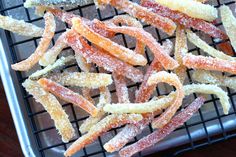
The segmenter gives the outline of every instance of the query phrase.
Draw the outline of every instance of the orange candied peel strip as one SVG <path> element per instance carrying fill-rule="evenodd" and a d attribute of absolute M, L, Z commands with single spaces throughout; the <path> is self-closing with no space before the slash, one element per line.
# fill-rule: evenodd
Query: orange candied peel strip
<path fill-rule="evenodd" d="M 234 56 L 235 53 L 232 48 L 230 42 L 222 42 L 224 43 L 219 43 L 217 46 L 221 51 L 230 56 Z"/>
<path fill-rule="evenodd" d="M 174 115 L 178 109 L 182 104 L 182 101 L 184 97 L 184 92 L 182 84 L 179 79 L 177 75 L 172 73 L 171 74 L 164 71 L 160 71 L 162 72 L 155 73 L 151 75 L 147 82 L 148 85 L 151 85 L 156 84 L 161 82 L 165 82 L 176 87 L 176 93 L 175 100 L 173 100 L 173 104 L 167 108 L 167 110 L 152 122 L 152 126 L 155 128 L 161 128 L 169 122 Z"/>
<path fill-rule="evenodd" d="M 197 69 L 210 70 L 216 71 L 227 72 L 234 74 L 236 74 L 236 61 L 232 61 L 224 60 L 216 58 L 200 56 L 196 56 L 191 54 L 188 54 L 183 57 L 183 64 L 189 68 Z"/>
<path fill-rule="evenodd" d="M 54 21 L 54 16 L 49 12 L 48 12 L 44 15 L 45 23 L 45 29 L 41 40 L 37 48 L 33 54 L 29 57 L 27 59 L 15 64 L 11 65 L 12 69 L 16 70 L 17 71 L 26 71 L 30 69 L 36 64 L 37 64 L 40 59 L 45 53 L 49 46 L 52 38 L 53 38 L 56 27 L 55 20 Z"/>
<path fill-rule="evenodd" d="M 41 78 L 38 82 L 46 91 L 48 91 L 61 99 L 67 102 L 69 102 L 77 106 L 78 106 L 90 114 L 90 115 L 95 116 L 97 115 L 98 111 L 98 110 L 94 105 L 84 98 L 79 94 L 74 92 L 69 89 L 58 84 L 57 83 L 45 78 Z"/>
<path fill-rule="evenodd" d="M 102 48 L 108 52 L 112 55 L 118 58 L 123 61 L 128 63 L 132 65 L 142 65 L 142 66 L 146 65 L 147 61 L 142 55 L 138 54 L 133 51 L 122 46 L 114 42 L 107 38 L 106 38 L 95 32 L 91 29 L 89 27 L 84 21 L 79 18 L 73 18 L 72 21 L 73 25 L 73 29 L 77 32 L 83 36 L 88 40 L 94 44 Z"/>
<path fill-rule="evenodd" d="M 66 157 L 71 156 L 81 149 L 85 147 L 86 145 L 90 144 L 99 137 L 99 136 L 113 128 L 116 128 L 125 124 L 132 123 L 136 123 L 142 119 L 142 116 L 139 114 L 123 114 L 121 115 L 113 114 L 107 116 L 92 127 L 87 134 L 84 135 L 78 139 L 68 148 L 64 154 Z"/>
<path fill-rule="evenodd" d="M 176 32 L 175 50 L 174 54 L 175 58 L 179 64 L 180 66 L 176 69 L 175 70 L 175 71 L 181 82 L 182 83 L 184 83 L 184 81 L 187 75 L 186 70 L 188 69 L 183 65 L 183 61 L 182 59 L 185 54 L 187 54 L 188 51 L 187 40 L 183 26 L 178 25 Z"/>
<path fill-rule="evenodd" d="M 116 89 L 116 93 L 118 100 L 119 103 L 127 103 L 131 102 L 129 100 L 129 95 L 127 86 L 126 81 L 124 76 L 120 75 L 119 75 L 115 72 L 112 73 L 112 74 L 114 81 Z"/>
<path fill-rule="evenodd" d="M 141 28 L 132 27 L 122 26 L 122 27 L 111 24 L 105 24 L 105 25 L 101 22 L 95 19 L 94 18 L 94 23 L 100 23 L 101 27 L 106 27 L 110 30 L 115 32 L 120 33 L 126 34 L 136 38 L 136 39 L 141 41 L 150 48 L 154 55 L 159 61 L 165 69 L 169 69 L 172 70 L 178 67 L 178 63 L 172 58 L 168 55 L 167 51 L 160 45 L 152 35 Z"/>
<path fill-rule="evenodd" d="M 180 126 L 184 124 L 184 122 L 185 122 L 191 118 L 195 112 L 197 112 L 200 107 L 204 104 L 205 99 L 203 97 L 199 97 L 193 101 L 189 106 L 172 118 L 169 123 L 168 123 L 162 128 L 157 130 L 150 134 L 145 137 L 144 137 L 137 142 L 124 148 L 119 151 L 119 155 L 122 157 L 129 157 L 135 154 L 136 153 L 141 151 L 147 148 L 152 146 L 162 140 L 168 135 Z"/>
<path fill-rule="evenodd" d="M 98 4 L 109 4 L 114 7 L 123 11 L 129 14 L 134 17 L 146 22 L 146 23 L 150 24 L 155 27 L 162 30 L 163 31 L 169 35 L 173 35 L 174 31 L 175 31 L 176 27 L 175 23 L 171 20 L 167 18 L 161 16 L 154 13 L 148 9 L 128 0 L 98 0 Z"/>
<path fill-rule="evenodd" d="M 39 64 L 42 66 L 47 66 L 54 63 L 57 59 L 57 57 L 61 52 L 63 49 L 67 47 L 67 45 L 65 41 L 65 36 L 66 32 L 65 32 L 61 35 L 60 35 L 56 42 L 54 46 L 45 53 L 39 61 Z"/>
<path fill-rule="evenodd" d="M 116 25 L 120 25 L 119 24 L 135 27 L 139 28 L 143 28 L 142 24 L 140 23 L 142 22 L 140 22 L 134 18 L 128 15 L 118 15 L 114 17 L 110 20 L 105 22 L 110 22 Z M 145 51 L 145 45 L 142 41 L 138 40 L 136 42 L 136 46 L 134 51 L 140 54 L 144 55 Z"/>
<path fill-rule="evenodd" d="M 82 134 L 87 132 L 103 118 L 106 114 L 103 109 L 103 106 L 107 103 L 111 103 L 111 94 L 108 88 L 106 87 L 102 87 L 100 88 L 100 92 L 99 103 L 97 104 L 98 112 L 98 113 L 96 117 L 92 117 L 92 116 L 89 117 L 81 124 L 79 129 Z"/>
<path fill-rule="evenodd" d="M 67 41 L 68 45 L 70 45 L 75 52 L 81 54 L 85 59 L 86 57 L 87 61 L 95 63 L 97 66 L 102 67 L 106 70 L 111 72 L 115 72 L 120 75 L 122 75 L 130 79 L 135 82 L 139 82 L 143 80 L 143 75 L 141 71 L 135 68 L 128 64 L 123 62 L 116 58 L 108 54 L 104 51 L 101 51 L 101 49 L 97 49 L 87 44 L 87 43 L 82 37 L 72 31 L 67 35 Z"/>
<path fill-rule="evenodd" d="M 28 79 L 22 84 L 23 86 L 29 94 L 33 95 L 33 96 L 37 102 L 41 103 L 45 109 L 50 115 L 55 124 L 55 126 L 59 133 L 62 137 L 62 141 L 65 142 L 69 142 L 69 141 L 75 134 L 75 133 L 74 129 L 69 120 L 68 116 L 64 110 L 63 109 L 61 105 L 54 95 L 51 94 L 46 91 L 35 81 L 33 81 L 29 79 Z"/>

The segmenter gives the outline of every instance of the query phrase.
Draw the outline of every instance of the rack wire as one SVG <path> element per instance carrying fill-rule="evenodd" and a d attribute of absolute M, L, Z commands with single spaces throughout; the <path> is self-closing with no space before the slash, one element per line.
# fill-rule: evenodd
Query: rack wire
<path fill-rule="evenodd" d="M 182 127 L 177 130 L 185 130 L 187 135 L 189 139 L 189 144 L 185 145 L 180 148 L 177 148 L 168 155 L 175 156 L 180 154 L 186 151 L 192 150 L 197 148 L 236 137 L 236 131 L 227 131 L 222 123 L 222 119 L 229 116 L 236 116 L 236 108 L 235 104 L 236 92 L 231 90 L 228 87 L 227 90 L 232 105 L 232 109 L 229 115 L 223 115 L 220 110 L 218 104 L 219 99 L 212 96 L 204 103 L 213 103 L 214 111 L 216 116 L 209 118 L 205 118 L 202 110 L 200 108 L 198 115 L 199 120 L 191 124 L 185 123 L 183 127 Z M 21 91 L 24 96 L 24 104 L 23 104 L 28 115 L 27 115 L 30 121 L 30 126 L 34 135 L 34 140 L 37 145 L 37 149 L 42 157 L 48 156 L 46 152 L 49 150 L 60 147 L 63 151 L 67 149 L 68 145 L 62 142 L 50 144 L 46 146 L 43 145 L 41 134 L 46 132 L 55 130 L 55 127 L 53 125 L 43 128 L 37 125 L 37 117 L 45 114 L 46 110 L 36 111 L 33 110 L 34 106 L 30 100 L 32 96 L 27 94 L 23 87 L 21 87 Z M 32 38 L 19 41 L 15 40 L 11 33 L 7 31 L 5 31 L 8 46 L 11 52 L 11 58 L 14 63 L 18 62 L 23 59 L 18 57 L 18 53 L 17 46 L 23 44 L 27 44 L 27 42 L 33 42 L 35 47 L 37 47 L 37 38 Z M 125 14 L 113 8 L 110 9 L 114 14 L 110 16 L 104 16 L 102 10 L 96 9 L 94 3 L 82 6 L 78 6 L 66 11 L 71 11 L 76 12 L 82 16 L 86 15 L 88 10 L 95 9 L 92 11 L 96 11 L 96 18 L 102 21 L 110 19 L 116 15 Z M 32 23 L 37 22 L 42 20 L 42 18 L 32 18 L 30 12 L 33 10 L 25 9 L 23 6 L 23 1 L 18 4 L 6 7 L 6 0 L 0 0 L 0 13 L 4 15 L 8 15 L 8 12 L 17 9 L 21 8 L 24 12 L 25 17 L 27 21 Z M 70 111 L 71 115 L 71 122 L 77 131 L 78 136 L 82 136 L 79 130 L 79 124 L 88 117 L 86 116 L 80 117 L 76 114 L 77 110 L 70 104 L 64 104 L 63 107 Z M 105 156 L 109 155 L 105 151 L 102 146 L 104 143 L 102 137 L 99 137 L 98 142 L 101 148 L 93 152 L 89 151 L 86 146 L 82 151 L 82 157 L 99 156 Z M 191 134 L 191 128 L 198 125 L 202 125 L 205 133 L 204 139 L 199 142 L 193 140 Z M 217 120 L 220 125 L 221 130 L 219 134 L 215 137 L 210 135 L 206 126 L 208 122 L 214 121 Z M 158 38 L 156 39 L 161 43 L 167 39 L 174 40 L 176 36 L 166 36 L 161 33 L 158 29 L 155 29 L 148 25 L 143 25 L 146 30 L 150 28 L 155 30 L 153 35 Z M 229 1 L 218 0 L 214 1 L 215 8 L 223 4 L 231 6 L 235 5 L 235 1 Z M 18 82 L 16 83 L 20 84 L 26 79 L 25 75 L 20 72 L 16 72 Z M 129 46 L 126 36 L 122 35 L 121 36 L 124 46 L 131 48 L 134 48 Z M 226 41 L 215 42 L 212 38 L 210 44 L 215 47 L 222 42 Z M 188 51 L 191 52 L 195 52 L 202 54 L 198 48 L 194 47 Z M 149 66 L 152 60 L 147 50 L 146 55 Z M 56 34 L 60 34 L 65 31 L 68 26 L 64 28 L 56 31 Z M 193 82 L 190 74 L 192 70 L 188 70 L 188 82 Z M 132 88 L 138 88 L 139 84 L 131 84 L 127 87 Z M 167 93 L 161 93 L 158 87 L 157 89 L 157 95 L 169 94 Z M 222 23 L 218 22 L 215 26 L 221 27 Z M 149 127 L 149 133 L 153 131 L 151 127 Z M 115 129 L 111 130 L 115 133 L 119 132 Z M 72 65 L 66 68 L 74 67 L 78 65 Z M 96 98 L 100 95 L 94 95 L 93 98 Z M 138 140 L 138 138 L 135 138 L 132 143 Z M 111 93 L 115 93 L 115 90 L 111 90 Z M 69 142 L 69 144 L 75 141 L 75 139 Z M 139 152 L 139 156 L 143 156 L 143 154 Z M 195 93 L 194 95 L 195 99 L 197 96 Z M 99 70 L 97 67 L 97 73 Z M 54 45 L 54 39 L 53 42 Z"/>

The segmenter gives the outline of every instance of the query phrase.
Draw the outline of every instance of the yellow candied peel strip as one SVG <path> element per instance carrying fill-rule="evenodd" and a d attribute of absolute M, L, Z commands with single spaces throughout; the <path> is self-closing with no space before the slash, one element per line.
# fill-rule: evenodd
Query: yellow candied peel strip
<path fill-rule="evenodd" d="M 156 111 L 164 109 L 168 107 L 174 99 L 176 92 L 172 92 L 167 96 L 163 96 L 165 97 L 156 100 L 152 100 L 148 102 L 144 103 L 135 103 L 115 104 L 106 104 L 104 107 L 104 111 L 110 113 L 120 113 L 118 114 L 127 113 L 147 113 Z M 228 114 L 231 105 L 230 104 L 228 99 L 229 99 L 226 92 L 224 91 L 219 87 L 215 85 L 201 84 L 190 84 L 192 85 L 187 85 L 183 86 L 184 91 L 185 95 L 189 95 L 193 93 L 216 94 L 219 97 L 225 114 Z"/>
<path fill-rule="evenodd" d="M 101 73 L 97 73 L 79 72 L 63 72 L 65 73 L 56 74 L 50 77 L 53 81 L 57 82 L 65 86 L 75 86 L 91 88 L 95 89 L 101 87 L 110 85 L 113 81 L 111 75 L 109 74 Z"/>
<path fill-rule="evenodd" d="M 55 32 L 56 26 L 55 19 L 54 21 L 54 17 L 51 12 L 47 12 L 44 16 L 45 22 L 45 29 L 41 40 L 38 46 L 33 54 L 29 57 L 27 59 L 15 64 L 11 65 L 12 69 L 16 70 L 17 71 L 27 71 L 31 69 L 35 64 L 37 64 L 40 59 L 45 53 L 49 46 L 52 38 L 53 38 Z"/>
<path fill-rule="evenodd" d="M 42 36 L 44 31 L 43 28 L 41 28 L 37 26 L 30 23 L 27 23 L 22 20 L 20 20 L 14 19 L 8 16 L 6 16 L 0 15 L 0 28 L 16 33 L 20 35 L 32 37 L 38 37 Z"/>
<path fill-rule="evenodd" d="M 215 85 L 228 87 L 236 90 L 236 79 L 235 77 L 231 77 L 223 76 L 220 74 L 218 74 L 211 72 L 203 70 L 198 70 L 194 71 L 194 72 L 192 76 L 193 79 L 201 83 L 206 83 L 213 84 Z"/>
<path fill-rule="evenodd" d="M 210 55 L 217 58 L 225 60 L 236 61 L 236 59 L 235 58 L 228 55 L 227 55 L 221 51 L 218 50 L 214 48 L 209 45 L 194 33 L 191 31 L 189 30 L 185 31 L 187 32 L 187 36 L 190 42 Z"/>
<path fill-rule="evenodd" d="M 191 17 L 196 18 L 202 19 L 207 21 L 211 21 L 215 20 L 218 16 L 218 14 L 217 9 L 212 6 L 207 4 L 203 4 L 200 2 L 199 2 L 192 0 L 155 0 L 156 2 L 173 10 L 176 10 L 186 14 Z"/>
<path fill-rule="evenodd" d="M 121 126 L 125 124 L 132 123 L 136 123 L 142 120 L 142 115 L 138 114 L 122 114 L 120 115 L 114 114 L 106 116 L 104 119 L 103 119 L 100 121 L 89 130 L 89 132 L 78 139 L 68 148 L 64 154 L 66 156 L 71 156 L 78 151 L 83 148 L 87 145 L 91 143 L 98 138 L 101 134 L 106 132 L 113 128 L 115 128 Z"/>
<path fill-rule="evenodd" d="M 60 67 L 62 67 L 76 59 L 73 57 L 75 56 L 68 56 L 66 57 L 62 57 L 55 62 L 54 64 L 50 65 L 49 65 L 43 69 L 41 70 L 36 71 L 36 72 L 29 76 L 30 79 L 35 80 L 39 79 L 39 78 L 43 77 L 52 71 Z"/>
<path fill-rule="evenodd" d="M 36 82 L 29 79 L 28 79 L 22 84 L 23 86 L 29 94 L 33 95 L 33 96 L 37 102 L 41 103 L 45 109 L 50 115 L 55 124 L 55 126 L 59 133 L 62 137 L 62 141 L 64 142 L 68 142 L 75 134 L 74 128 L 72 126 L 69 120 L 68 116 L 63 109 L 61 105 L 54 95 L 51 94 L 46 91 Z"/>
<path fill-rule="evenodd" d="M 220 7 L 220 13 L 222 22 L 225 29 L 226 33 L 227 34 L 234 49 L 236 52 L 236 19 L 233 14 L 229 7 L 224 5 Z"/>
<path fill-rule="evenodd" d="M 98 113 L 96 117 L 91 117 L 93 116 L 88 117 L 81 125 L 79 129 L 82 134 L 88 132 L 92 127 L 93 126 L 99 122 L 106 114 L 103 109 L 104 105 L 107 103 L 111 103 L 111 95 L 109 89 L 106 87 L 101 87 L 100 90 L 100 94 L 99 103 L 97 105 Z"/>

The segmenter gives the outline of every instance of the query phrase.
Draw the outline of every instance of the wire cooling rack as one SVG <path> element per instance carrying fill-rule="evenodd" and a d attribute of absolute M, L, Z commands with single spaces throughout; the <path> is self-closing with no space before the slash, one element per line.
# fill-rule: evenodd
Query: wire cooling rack
<path fill-rule="evenodd" d="M 235 100 L 236 102 L 236 92 L 228 88 L 225 88 L 229 95 L 232 108 L 228 115 L 223 115 L 222 110 L 219 104 L 219 99 L 212 95 L 209 96 L 207 102 L 208 106 L 199 110 L 198 114 L 167 138 L 169 140 L 178 138 L 180 134 L 184 134 L 187 138 L 181 147 L 174 148 L 174 151 L 169 152 L 168 155 L 175 156 L 183 152 L 207 145 L 226 140 L 236 136 L 236 130 L 231 127 L 227 127 L 226 121 L 230 119 L 236 119 Z M 52 122 L 50 122 L 48 114 L 46 112 L 39 104 L 35 103 L 31 96 L 27 94 L 23 87 L 20 87 L 20 95 L 23 95 L 23 104 L 21 104 L 26 112 L 26 121 L 30 123 L 27 129 L 34 135 L 30 142 L 36 143 L 34 150 L 36 150 L 40 156 L 61 156 L 71 143 L 75 141 L 81 134 L 79 131 L 79 125 L 87 118 L 86 114 L 80 112 L 70 104 L 63 103 L 63 107 L 70 116 L 71 122 L 75 128 L 77 135 L 75 138 L 68 143 L 61 142 L 59 135 L 57 135 L 56 130 Z M 34 49 L 38 44 L 39 38 L 23 38 L 4 30 L 7 40 L 6 46 L 11 52 L 9 64 L 18 62 L 26 58 Z M 43 26 L 43 19 L 35 16 L 32 9 L 27 9 L 23 7 L 23 1 L 19 0 L 12 1 L 8 0 L 0 0 L 0 13 L 3 15 L 12 15 L 14 18 L 23 19 L 28 22 Z M 64 9 L 86 17 L 90 19 L 97 18 L 102 21 L 110 19 L 116 15 L 126 14 L 111 7 L 109 7 L 105 10 L 96 9 L 94 3 L 92 3 L 87 5 Z M 95 156 L 109 156 L 101 146 L 119 131 L 119 129 L 113 129 L 110 134 L 105 135 L 101 137 L 91 146 L 86 147 L 78 153 L 78 156 L 86 157 Z M 176 36 L 168 36 L 153 27 L 144 24 L 144 28 L 151 33 L 161 43 L 167 39 L 168 39 L 174 42 Z M 119 34 L 117 37 L 117 41 L 121 44 L 132 49 L 134 48 L 134 42 L 127 36 Z M 211 2 L 216 8 L 223 4 L 227 5 L 234 9 L 235 1 L 215 0 Z M 17 77 L 17 82 L 13 82 L 16 84 L 21 84 L 31 72 L 23 73 L 19 72 L 15 72 Z M 57 22 L 57 25 L 56 38 L 69 27 L 63 23 Z M 161 87 L 159 85 L 156 91 L 156 95 L 164 95 L 170 92 L 170 87 Z M 216 41 L 212 38 L 206 37 L 210 45 L 211 45 L 217 48 L 217 45 L 224 41 Z M 204 53 L 192 45 L 189 45 L 189 52 L 200 54 Z M 148 150 L 148 153 L 142 152 L 137 155 L 144 156 L 159 150 L 155 147 Z M 140 85 L 129 83 L 128 88 L 129 87 L 130 91 L 135 91 Z M 153 58 L 147 49 L 146 54 L 149 66 Z M 188 78 L 187 83 L 192 83 L 191 74 L 192 70 L 188 70 Z M 143 136 L 153 131 L 151 126 L 144 131 Z M 215 128 L 210 128 L 212 123 L 217 124 L 218 130 L 214 133 Z M 80 68 L 75 65 L 71 65 L 65 68 L 67 69 Z M 111 86 L 110 90 L 113 96 L 115 95 L 115 90 Z M 194 133 L 197 134 L 201 131 L 201 136 L 196 139 Z M 216 26 L 222 28 L 222 23 L 217 21 Z M 70 48 L 64 50 L 65 54 L 72 51 Z M 139 136 L 129 143 L 134 142 L 141 138 L 141 136 Z M 97 100 L 98 94 L 94 94 L 93 98 Z M 163 147 L 164 150 L 168 147 L 175 147 L 173 142 L 172 146 Z M 192 99 L 197 97 L 197 95 L 193 93 Z M 54 44 L 55 39 L 51 42 Z M 99 72 L 99 68 L 95 69 Z"/>

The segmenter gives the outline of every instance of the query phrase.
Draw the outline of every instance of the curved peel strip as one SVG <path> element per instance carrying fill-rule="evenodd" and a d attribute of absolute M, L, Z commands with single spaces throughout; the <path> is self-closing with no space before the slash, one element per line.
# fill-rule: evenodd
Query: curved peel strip
<path fill-rule="evenodd" d="M 236 61 L 232 61 L 224 60 L 216 58 L 200 56 L 196 56 L 191 54 L 188 54 L 183 57 L 183 64 L 189 68 L 197 69 L 210 70 L 216 71 L 227 72 L 231 73 L 236 74 Z"/>
<path fill-rule="evenodd" d="M 43 28 L 37 27 L 37 26 L 30 23 L 27 23 L 22 20 L 17 20 L 7 16 L 0 15 L 0 28 L 16 33 L 20 35 L 32 37 L 38 37 L 42 36 L 44 31 Z"/>
<path fill-rule="evenodd" d="M 47 66 L 54 63 L 56 61 L 57 57 L 61 52 L 63 49 L 67 47 L 67 45 L 65 41 L 65 36 L 66 32 L 61 35 L 59 37 L 56 42 L 54 46 L 45 53 L 39 61 L 39 64 L 42 66 Z"/>
<path fill-rule="evenodd" d="M 176 10 L 186 14 L 191 17 L 196 18 L 202 19 L 207 21 L 211 21 L 215 20 L 218 16 L 218 14 L 217 9 L 212 6 L 211 6 L 207 4 L 203 4 L 200 2 L 199 2 L 192 0 L 155 0 L 156 2 L 173 10 Z"/>
<path fill-rule="evenodd" d="M 51 94 L 44 90 L 37 82 L 28 79 L 22 84 L 23 86 L 29 94 L 33 95 L 33 96 L 37 102 L 41 103 L 45 109 L 47 111 L 54 122 L 55 124 L 55 126 L 59 133 L 62 137 L 62 141 L 64 142 L 68 142 L 75 134 L 75 133 L 74 129 L 69 120 L 68 116 L 64 110 L 63 109 L 61 105 L 54 95 Z"/>
<path fill-rule="evenodd" d="M 87 132 L 103 118 L 106 114 L 103 109 L 104 105 L 107 103 L 111 103 L 111 95 L 109 89 L 106 87 L 101 87 L 100 90 L 100 94 L 99 103 L 97 104 L 98 112 L 97 116 L 95 117 L 89 116 L 91 117 L 89 117 L 81 124 L 79 129 L 82 134 L 86 133 Z"/>
<path fill-rule="evenodd" d="M 114 114 L 113 115 L 109 115 L 100 121 L 89 130 L 89 132 L 78 139 L 68 148 L 64 154 L 66 156 L 71 156 L 81 149 L 85 147 L 87 145 L 91 143 L 99 137 L 99 136 L 113 128 L 115 128 L 121 126 L 125 124 L 132 123 L 136 123 L 141 120 L 142 120 L 142 116 L 138 114 L 124 114 L 120 115 Z"/>
<path fill-rule="evenodd" d="M 75 52 L 80 54 L 85 58 L 86 58 L 88 62 L 92 62 L 96 64 L 97 66 L 102 67 L 106 70 L 112 72 L 114 72 L 114 70 L 117 74 L 122 75 L 130 79 L 135 82 L 139 82 L 143 80 L 143 75 L 141 71 L 135 68 L 130 65 L 123 62 L 108 54 L 104 51 L 104 52 L 99 49 L 97 49 L 88 45 L 84 39 L 80 36 L 72 31 L 67 35 L 67 41 L 68 45 L 70 45 Z"/>
<path fill-rule="evenodd" d="M 102 48 L 108 52 L 112 55 L 118 58 L 123 61 L 128 63 L 132 65 L 146 65 L 147 61 L 142 55 L 138 54 L 133 51 L 126 48 L 114 42 L 109 39 L 102 36 L 95 32 L 91 29 L 79 18 L 73 18 L 72 21 L 73 25 L 73 29 L 94 44 Z"/>
<path fill-rule="evenodd" d="M 79 72 L 63 72 L 65 73 L 55 74 L 49 78 L 58 83 L 59 83 L 64 86 L 75 86 L 91 88 L 95 89 L 101 87 L 110 85 L 113 82 L 110 74 L 101 73 L 97 73 Z"/>
<path fill-rule="evenodd" d="M 32 68 L 41 58 L 45 53 L 49 46 L 52 38 L 53 38 L 56 27 L 55 21 L 53 15 L 49 12 L 48 12 L 44 15 L 45 23 L 45 29 L 41 40 L 37 48 L 33 54 L 29 57 L 27 59 L 15 64 L 11 65 L 12 69 L 19 71 L 26 71 Z"/>
<path fill-rule="evenodd" d="M 222 75 L 207 71 L 201 70 L 197 70 L 193 72 L 192 78 L 195 80 L 202 83 L 209 83 L 215 85 L 228 87 L 236 90 L 236 78 L 232 77 L 222 76 Z"/>
<path fill-rule="evenodd" d="M 215 38 L 226 39 L 228 38 L 226 34 L 214 25 L 201 19 L 193 18 L 181 12 L 174 10 L 172 10 L 167 7 L 161 5 L 152 0 L 142 0 L 141 3 L 141 5 L 150 9 L 155 13 L 164 17 L 169 18 L 175 22 L 177 24 L 179 24 L 185 26 L 185 28 L 191 28 L 191 27 L 195 29 L 200 30 L 209 35 Z"/>
<path fill-rule="evenodd" d="M 226 32 L 229 37 L 231 43 L 235 51 L 236 51 L 236 19 L 233 14 L 229 7 L 224 5 L 220 7 L 220 13 L 222 22 Z"/>
<path fill-rule="evenodd" d="M 132 2 L 128 0 L 97 0 L 99 4 L 109 4 L 114 7 L 123 11 L 129 14 L 134 17 L 146 22 L 146 23 L 150 24 L 155 27 L 162 30 L 163 31 L 169 35 L 173 35 L 174 31 L 175 31 L 176 27 L 175 23 L 171 20 L 167 18 L 160 16 L 152 12 L 146 8 L 141 6 L 136 3 Z"/>
<path fill-rule="evenodd" d="M 98 111 L 98 110 L 94 105 L 77 93 L 74 92 L 69 89 L 58 84 L 57 83 L 45 78 L 41 78 L 43 79 L 38 80 L 38 83 L 47 91 L 48 91 L 58 97 L 67 102 L 69 102 L 77 106 L 78 106 L 90 114 L 90 115 L 95 116 L 97 115 Z"/>
<path fill-rule="evenodd" d="M 233 57 L 226 55 L 225 53 L 215 49 L 207 44 L 206 42 L 201 39 L 196 34 L 189 30 L 187 30 L 187 36 L 190 42 L 193 43 L 193 44 L 207 53 L 212 56 L 220 59 L 232 61 L 236 61 L 236 59 Z"/>
<path fill-rule="evenodd" d="M 184 122 L 185 122 L 191 118 L 195 112 L 197 112 L 199 108 L 203 105 L 205 100 L 203 97 L 200 97 L 196 99 L 185 109 L 172 118 L 169 123 L 168 123 L 162 128 L 157 130 L 150 134 L 145 137 L 144 137 L 137 142 L 124 148 L 121 151 L 120 149 L 119 155 L 122 157 L 129 157 L 135 154 L 136 153 L 141 151 L 147 148 L 152 146 L 157 143 L 163 139 L 172 132 L 180 126 L 184 124 Z"/>

